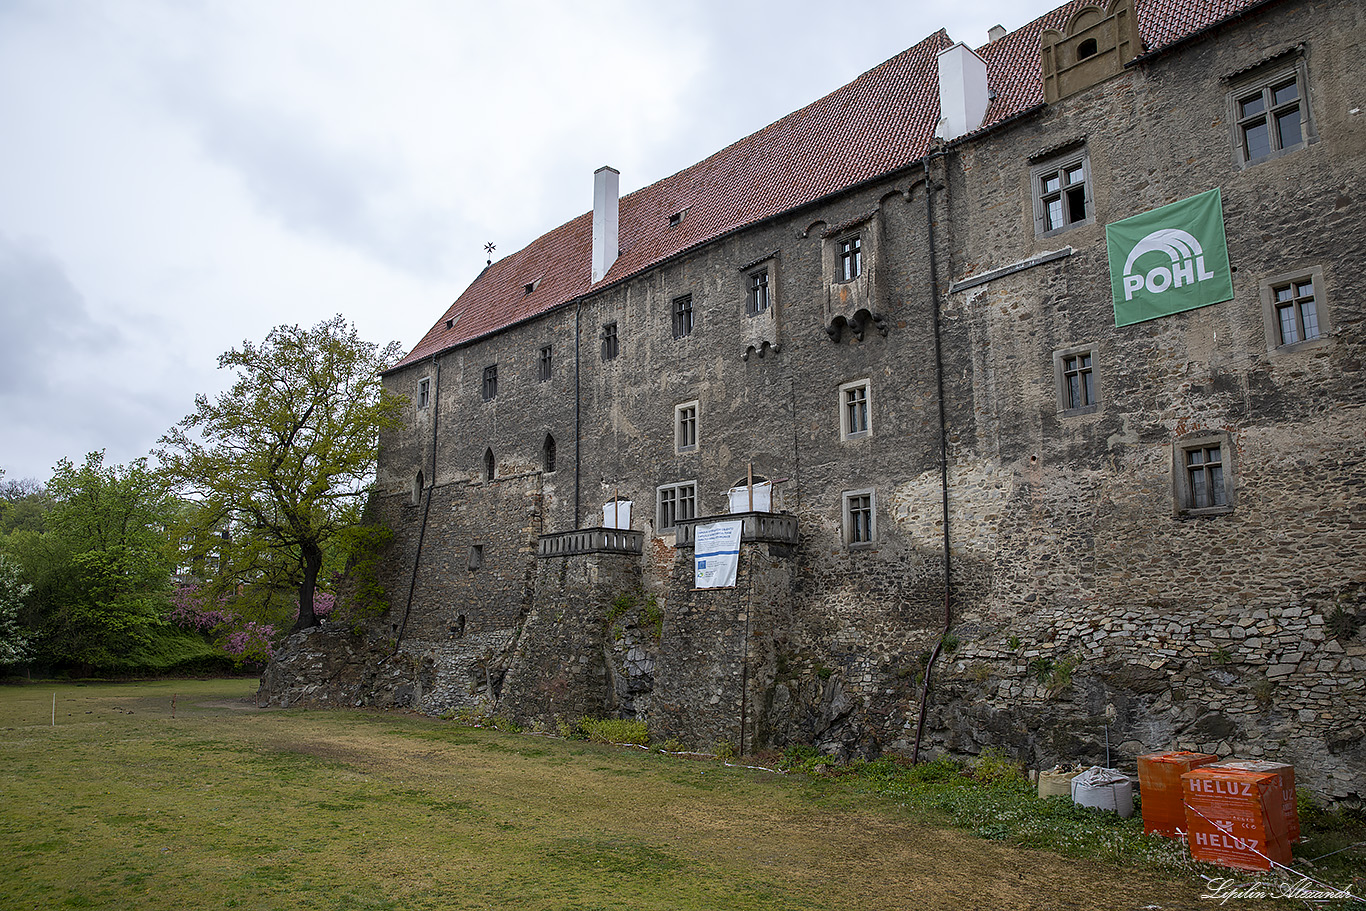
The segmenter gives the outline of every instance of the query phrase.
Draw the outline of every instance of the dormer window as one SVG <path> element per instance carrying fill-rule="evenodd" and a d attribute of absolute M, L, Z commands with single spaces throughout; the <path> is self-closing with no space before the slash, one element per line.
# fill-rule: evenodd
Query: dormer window
<path fill-rule="evenodd" d="M 445 322 L 446 329 L 452 329 L 454 325 L 455 321 L 453 318 L 448 318 Z"/>
<path fill-rule="evenodd" d="M 685 217 L 689 207 L 685 207 L 669 216 L 668 224 L 670 228 L 678 226 Z"/>
<path fill-rule="evenodd" d="M 538 278 L 524 285 L 524 293 L 528 295 L 534 292 L 540 284 L 542 279 L 538 277 Z"/>

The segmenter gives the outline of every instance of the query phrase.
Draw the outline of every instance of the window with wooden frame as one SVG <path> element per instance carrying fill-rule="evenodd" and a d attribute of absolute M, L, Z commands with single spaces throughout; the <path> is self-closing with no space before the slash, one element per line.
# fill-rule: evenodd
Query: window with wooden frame
<path fill-rule="evenodd" d="M 696 514 L 696 481 L 686 481 L 657 487 L 656 532 L 661 534 L 674 532 L 679 521 L 694 518 Z"/>
<path fill-rule="evenodd" d="M 1093 221 L 1093 205 L 1090 184 L 1089 157 L 1084 147 L 1065 155 L 1033 165 L 1030 172 L 1036 233 L 1041 236 L 1055 234 Z"/>
<path fill-rule="evenodd" d="M 847 491 L 842 494 L 844 542 L 851 547 L 874 544 L 876 540 L 875 490 L 871 489 Z"/>
<path fill-rule="evenodd" d="M 1278 354 L 1331 344 L 1333 328 L 1325 291 L 1323 271 L 1322 267 L 1313 267 L 1272 277 L 1259 282 L 1268 353 Z"/>
<path fill-rule="evenodd" d="M 1176 442 L 1173 447 L 1174 512 L 1179 516 L 1203 516 L 1224 514 L 1232 511 L 1234 504 L 1234 473 L 1232 439 L 1226 431 L 1188 436 Z"/>
<path fill-rule="evenodd" d="M 601 356 L 603 361 L 615 359 L 619 353 L 618 324 L 614 321 L 606 324 L 602 327 L 600 338 L 601 342 Z"/>
<path fill-rule="evenodd" d="M 866 438 L 871 435 L 871 403 L 870 382 L 867 378 L 842 384 L 839 389 L 840 427 L 840 439 L 845 440 Z"/>
<path fill-rule="evenodd" d="M 698 422 L 699 404 L 696 400 L 675 406 L 674 422 L 676 451 L 680 453 L 696 451 L 698 447 Z"/>
<path fill-rule="evenodd" d="M 863 272 L 862 251 L 862 242 L 860 234 L 853 234 L 845 237 L 836 242 L 835 250 L 836 256 L 836 270 L 835 279 L 837 283 L 851 281 L 859 277 Z"/>
<path fill-rule="evenodd" d="M 769 284 L 770 277 L 768 268 L 764 268 L 748 273 L 748 285 L 746 301 L 746 315 L 755 316 L 767 312 L 771 304 Z"/>
<path fill-rule="evenodd" d="M 1087 345 L 1071 347 L 1054 352 L 1053 359 L 1058 410 L 1066 414 L 1082 414 L 1093 413 L 1099 409 L 1101 400 L 1095 347 Z"/>
<path fill-rule="evenodd" d="M 688 335 L 692 332 L 694 323 L 692 294 L 688 294 L 674 299 L 672 309 L 672 333 L 674 338 L 681 338 Z"/>
<path fill-rule="evenodd" d="M 1303 148 L 1312 138 L 1312 125 L 1305 91 L 1307 71 L 1302 57 L 1278 65 L 1270 64 L 1256 69 L 1252 74 L 1239 80 L 1230 88 L 1229 103 L 1234 130 L 1234 152 L 1239 164 L 1244 167 Z"/>

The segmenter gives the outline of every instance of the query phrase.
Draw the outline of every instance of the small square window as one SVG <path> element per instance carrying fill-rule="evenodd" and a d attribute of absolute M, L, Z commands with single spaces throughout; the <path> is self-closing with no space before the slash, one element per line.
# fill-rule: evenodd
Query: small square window
<path fill-rule="evenodd" d="M 619 346 L 617 322 L 610 322 L 603 326 L 601 334 L 601 356 L 604 361 L 615 359 L 619 353 Z"/>
<path fill-rule="evenodd" d="M 485 367 L 483 373 L 482 396 L 485 401 L 489 401 L 495 398 L 498 390 L 497 364 Z"/>
<path fill-rule="evenodd" d="M 843 526 L 845 543 L 851 547 L 871 544 L 876 541 L 875 491 L 871 489 L 847 491 L 843 494 Z"/>
<path fill-rule="evenodd" d="M 861 239 L 860 235 L 855 234 L 838 241 L 836 245 L 836 282 L 847 282 L 857 278 L 862 272 L 862 258 Z"/>
<path fill-rule="evenodd" d="M 1031 179 L 1036 233 L 1040 235 L 1055 234 L 1093 221 L 1091 192 L 1089 184 L 1089 157 L 1084 147 L 1065 156 L 1047 161 L 1031 168 Z"/>
<path fill-rule="evenodd" d="M 430 405 L 431 393 L 431 383 L 430 378 L 424 377 L 418 381 L 417 408 L 424 409 Z"/>
<path fill-rule="evenodd" d="M 1061 350 L 1054 353 L 1054 368 L 1058 407 L 1058 411 L 1070 414 L 1088 414 L 1099 410 L 1100 397 L 1095 348 L 1091 346 L 1081 346 Z"/>
<path fill-rule="evenodd" d="M 749 284 L 746 303 L 746 313 L 750 316 L 755 316 L 765 312 L 770 308 L 769 275 L 768 269 L 764 269 L 748 274 Z"/>
<path fill-rule="evenodd" d="M 1240 164 L 1245 166 L 1302 148 L 1309 139 L 1308 107 L 1305 103 L 1303 88 L 1305 72 L 1302 61 L 1292 66 L 1261 75 L 1254 81 L 1246 82 L 1230 91 L 1230 103 L 1233 115 L 1235 152 Z"/>
<path fill-rule="evenodd" d="M 1234 493 L 1231 437 L 1223 432 L 1193 436 L 1182 440 L 1173 446 L 1175 509 L 1177 515 L 1212 515 L 1232 512 Z"/>
<path fill-rule="evenodd" d="M 871 436 L 871 400 L 869 380 L 865 379 L 842 384 L 839 389 L 840 426 L 841 439 L 859 439 Z"/>
<path fill-rule="evenodd" d="M 1269 352 L 1278 353 L 1322 346 L 1329 343 L 1332 327 L 1324 293 L 1322 268 L 1314 267 L 1301 272 L 1275 276 L 1260 283 L 1264 324 Z"/>
<path fill-rule="evenodd" d="M 674 426 L 676 451 L 680 453 L 694 451 L 698 448 L 698 402 L 694 401 L 676 406 Z"/>
<path fill-rule="evenodd" d="M 553 356 L 552 346 L 544 346 L 540 348 L 538 364 L 538 382 L 544 382 L 550 380 L 552 376 Z"/>
<path fill-rule="evenodd" d="M 694 323 L 692 295 L 685 295 L 673 300 L 672 322 L 673 338 L 679 338 L 689 335 L 692 331 Z"/>
<path fill-rule="evenodd" d="M 688 481 L 657 488 L 657 506 L 656 533 L 673 533 L 679 521 L 695 518 L 696 512 L 696 481 Z"/>

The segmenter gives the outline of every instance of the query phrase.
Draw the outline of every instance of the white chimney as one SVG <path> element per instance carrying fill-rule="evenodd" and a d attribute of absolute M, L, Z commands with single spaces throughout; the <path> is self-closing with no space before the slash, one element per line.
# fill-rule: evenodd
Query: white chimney
<path fill-rule="evenodd" d="M 949 142 L 981 126 L 988 105 L 987 69 L 985 62 L 961 42 L 939 53 L 938 58 L 941 116 L 939 135 Z"/>
<path fill-rule="evenodd" d="M 996 41 L 1008 34 L 1007 30 L 1003 25 L 997 24 L 989 29 L 988 36 L 989 43 Z"/>
<path fill-rule="evenodd" d="M 618 255 L 619 172 L 607 165 L 594 172 L 593 237 L 592 262 L 592 282 L 597 283 L 605 277 Z"/>

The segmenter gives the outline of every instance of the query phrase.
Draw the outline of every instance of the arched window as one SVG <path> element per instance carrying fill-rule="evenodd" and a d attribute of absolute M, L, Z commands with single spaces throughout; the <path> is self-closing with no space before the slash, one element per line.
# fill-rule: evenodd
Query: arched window
<path fill-rule="evenodd" d="M 1098 51 L 1097 39 L 1093 38 L 1089 38 L 1081 42 L 1077 47 L 1076 55 L 1079 62 L 1095 55 Z"/>
<path fill-rule="evenodd" d="M 484 467 L 485 479 L 491 482 L 495 477 L 495 457 L 490 447 L 484 455 Z"/>
<path fill-rule="evenodd" d="M 421 496 L 425 486 L 423 472 L 419 470 L 414 479 L 411 494 L 411 504 L 416 505 L 420 502 Z"/>
<path fill-rule="evenodd" d="M 556 469 L 556 444 L 552 435 L 547 432 L 543 444 L 543 470 L 546 472 L 554 472 Z"/>

